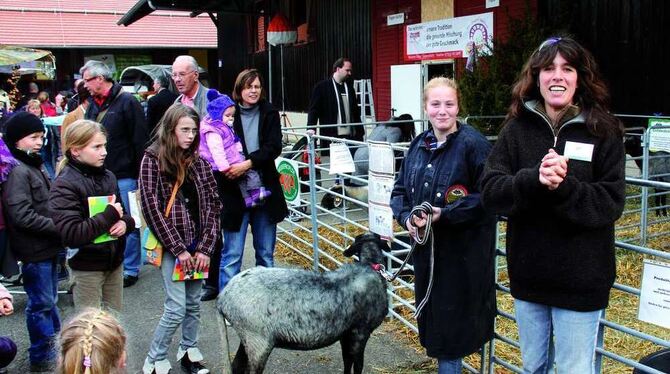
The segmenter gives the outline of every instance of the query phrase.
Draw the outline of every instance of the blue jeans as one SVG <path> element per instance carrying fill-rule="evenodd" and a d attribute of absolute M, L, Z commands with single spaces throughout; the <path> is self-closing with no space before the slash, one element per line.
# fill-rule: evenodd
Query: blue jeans
<path fill-rule="evenodd" d="M 60 321 L 57 307 L 58 289 L 56 258 L 38 262 L 30 262 L 24 263 L 22 268 L 24 287 L 28 299 L 25 312 L 26 316 L 26 322 L 31 344 L 29 350 L 29 358 L 31 363 L 44 363 L 54 361 L 56 356 L 55 343 L 54 339 L 60 330 Z"/>
<path fill-rule="evenodd" d="M 555 361 L 558 373 L 578 373 L 582 374 L 595 373 L 594 359 L 599 321 L 602 311 L 580 312 L 515 299 L 515 312 L 519 333 L 524 373 L 546 373 L 553 372 L 553 366 Z"/>
<path fill-rule="evenodd" d="M 179 346 L 184 350 L 197 346 L 200 320 L 200 299 L 203 280 L 182 281 L 176 282 L 171 280 L 174 268 L 175 258 L 167 249 L 162 256 L 161 273 L 166 295 L 163 314 L 155 331 L 148 355 L 149 361 L 152 363 L 166 359 L 169 347 L 173 336 L 178 327 L 181 326 L 182 336 Z"/>
<path fill-rule="evenodd" d="M 124 254 L 124 276 L 128 275 L 133 276 L 138 276 L 141 265 L 141 254 L 139 230 L 134 228 L 127 228 L 128 234 L 126 237 L 126 244 Z M 128 197 L 128 192 L 137 190 L 137 180 L 129 178 L 118 179 L 118 186 L 121 196 L 124 214 L 130 214 L 130 207 Z"/>
<path fill-rule="evenodd" d="M 273 258 L 276 240 L 276 224 L 270 221 L 269 213 L 262 207 L 246 210 L 243 215 L 241 227 L 239 231 L 233 231 L 223 230 L 224 242 L 224 246 L 221 258 L 219 278 L 219 291 L 223 290 L 232 277 L 240 272 L 248 225 L 251 224 L 253 239 L 253 245 L 255 250 L 256 266 L 273 267 L 275 262 Z"/>
<path fill-rule="evenodd" d="M 462 359 L 461 358 L 452 360 L 446 359 L 438 359 L 438 374 L 461 374 L 462 370 Z"/>

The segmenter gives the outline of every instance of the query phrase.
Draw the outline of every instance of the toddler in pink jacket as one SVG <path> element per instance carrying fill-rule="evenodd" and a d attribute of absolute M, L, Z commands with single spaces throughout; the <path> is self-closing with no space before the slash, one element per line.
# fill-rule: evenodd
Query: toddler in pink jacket
<path fill-rule="evenodd" d="M 233 125 L 235 112 L 235 104 L 229 96 L 220 93 L 215 89 L 208 89 L 207 96 L 209 102 L 207 106 L 207 115 L 201 120 L 200 129 L 200 141 L 199 152 L 201 157 L 209 162 L 214 171 L 225 172 L 229 169 L 231 165 L 245 161 L 242 144 L 234 131 Z M 238 178 L 239 187 L 247 207 L 255 207 L 263 204 L 271 192 L 262 185 L 260 173 L 256 170 L 250 169 L 242 177 Z"/>

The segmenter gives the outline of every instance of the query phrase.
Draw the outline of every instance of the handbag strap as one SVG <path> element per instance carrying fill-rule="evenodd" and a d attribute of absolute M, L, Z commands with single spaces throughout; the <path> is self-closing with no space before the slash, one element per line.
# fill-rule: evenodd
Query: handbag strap
<path fill-rule="evenodd" d="M 180 185 L 180 184 L 175 182 L 174 186 L 172 190 L 171 196 L 166 207 L 165 218 L 168 218 L 169 215 L 175 200 L 178 189 Z"/>

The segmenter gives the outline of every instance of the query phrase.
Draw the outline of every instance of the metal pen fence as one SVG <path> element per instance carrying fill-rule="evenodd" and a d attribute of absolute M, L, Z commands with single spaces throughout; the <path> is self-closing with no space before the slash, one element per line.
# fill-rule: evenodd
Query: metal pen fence
<path fill-rule="evenodd" d="M 284 157 L 295 159 L 301 170 L 308 170 L 300 182 L 302 192 L 299 206 L 290 208 L 293 219 L 281 224 L 278 231 L 278 243 L 311 263 L 312 269 L 327 271 L 338 267 L 343 261 L 342 252 L 358 233 L 368 230 L 368 202 L 361 192 L 367 189 L 367 175 L 346 175 L 345 177 L 361 186 L 342 186 L 342 175 L 329 175 L 330 159 L 322 156 L 320 164 L 316 162 L 322 149 L 315 144 L 320 140 L 341 141 L 354 150 L 368 146 L 368 143 L 320 136 L 308 131 L 308 127 L 293 127 L 285 130 L 286 134 L 297 138 L 306 137 L 305 147 L 300 149 L 286 149 Z M 617 256 L 619 265 L 632 263 L 639 267 L 645 258 L 670 261 L 670 253 L 667 246 L 670 229 L 666 218 L 646 219 L 660 208 L 644 202 L 670 189 L 670 183 L 654 180 L 655 174 L 649 172 L 649 159 L 655 156 L 648 152 L 648 129 L 640 137 L 643 148 L 641 178 L 627 177 L 627 205 L 624 215 L 617 223 Z M 513 308 L 508 306 L 511 299 L 506 271 L 504 237 L 504 221 L 499 223 L 499 241 L 496 259 L 496 284 L 498 295 L 498 313 L 494 338 L 477 354 L 464 362 L 466 370 L 474 373 L 521 372 L 520 354 Z M 599 372 L 605 370 L 624 371 L 634 369 L 649 373 L 661 372 L 639 363 L 641 352 L 622 352 L 607 339 L 615 334 L 618 340 L 633 339 L 644 345 L 645 352 L 670 348 L 670 332 L 666 329 L 652 325 L 631 324 L 621 319 L 620 312 L 608 308 L 600 319 L 596 363 Z M 388 286 L 389 315 L 413 331 L 417 332 L 416 320 L 411 316 L 415 310 L 414 297 L 413 268 L 409 265 L 401 277 Z M 639 282 L 641 273 L 631 279 L 624 279 L 619 275 L 611 293 L 626 300 L 625 311 L 629 320 L 635 320 L 636 307 L 640 294 Z M 396 225 L 391 250 L 388 255 L 387 269 L 394 271 L 399 268 L 409 251 L 407 232 Z M 391 144 L 399 161 L 407 148 L 406 144 Z M 360 124 L 360 126 L 375 126 L 381 122 Z M 324 201 L 330 199 L 331 205 L 324 207 Z M 651 187 L 660 191 L 648 193 Z"/>

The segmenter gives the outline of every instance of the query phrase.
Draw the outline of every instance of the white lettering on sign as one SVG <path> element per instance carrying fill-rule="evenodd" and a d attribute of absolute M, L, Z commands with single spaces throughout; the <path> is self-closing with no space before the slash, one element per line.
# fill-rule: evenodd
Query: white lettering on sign
<path fill-rule="evenodd" d="M 652 152 L 660 152 L 658 151 L 670 152 L 670 120 L 656 119 L 650 119 L 649 122 L 650 133 L 649 144 L 649 150 Z"/>

